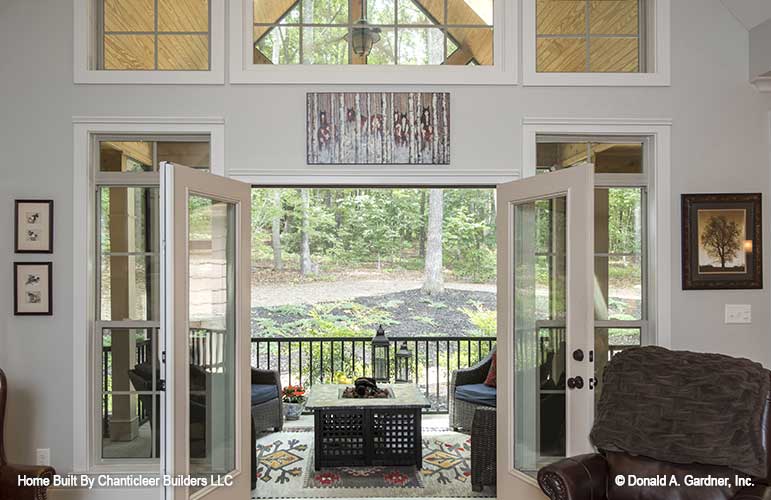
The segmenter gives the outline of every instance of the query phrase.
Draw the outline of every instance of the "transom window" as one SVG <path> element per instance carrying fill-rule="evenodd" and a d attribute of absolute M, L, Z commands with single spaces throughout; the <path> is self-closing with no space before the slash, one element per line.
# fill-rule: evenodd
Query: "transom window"
<path fill-rule="evenodd" d="M 210 67 L 210 44 L 211 20 L 209 0 L 98 0 L 99 42 L 98 69 L 115 70 L 208 71 Z"/>
<path fill-rule="evenodd" d="M 536 0 L 536 71 L 540 73 L 633 73 L 646 71 L 644 54 L 645 42 L 644 38 L 645 30 L 644 0 Z"/>
<path fill-rule="evenodd" d="M 493 0 L 253 0 L 253 20 L 254 64 L 296 65 L 305 64 L 342 65 L 346 64 L 393 65 L 493 65 Z"/>

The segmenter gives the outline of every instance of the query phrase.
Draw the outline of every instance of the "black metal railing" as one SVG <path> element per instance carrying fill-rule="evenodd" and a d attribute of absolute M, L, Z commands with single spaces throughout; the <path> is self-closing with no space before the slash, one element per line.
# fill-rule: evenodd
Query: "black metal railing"
<path fill-rule="evenodd" d="M 251 365 L 256 368 L 277 370 L 281 374 L 282 385 L 301 385 L 307 388 L 317 383 L 336 383 L 341 375 L 351 379 L 362 376 L 372 376 L 372 337 L 343 337 L 329 338 L 309 337 L 252 338 Z M 411 353 L 409 370 L 411 382 L 415 383 L 431 402 L 430 413 L 447 413 L 450 394 L 450 379 L 453 370 L 472 366 L 485 357 L 496 345 L 495 337 L 390 337 L 390 379 L 395 380 L 395 363 L 397 351 L 405 341 Z"/>

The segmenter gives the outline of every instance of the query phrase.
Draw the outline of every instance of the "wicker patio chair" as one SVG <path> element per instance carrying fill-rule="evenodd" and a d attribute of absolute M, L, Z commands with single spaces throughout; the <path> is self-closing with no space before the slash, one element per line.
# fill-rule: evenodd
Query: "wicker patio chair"
<path fill-rule="evenodd" d="M 471 435 L 471 475 L 472 491 L 481 492 L 485 486 L 496 486 L 496 427 L 496 409 L 491 407 L 477 407 L 473 421 Z"/>
<path fill-rule="evenodd" d="M 456 388 L 460 386 L 472 384 L 482 384 L 485 380 L 489 372 L 495 350 L 493 349 L 486 357 L 473 366 L 465 369 L 454 370 L 451 375 L 449 404 L 450 424 L 454 431 L 463 430 L 467 433 L 471 431 L 473 419 L 475 412 L 478 407 L 490 407 L 487 405 L 482 405 L 456 399 Z"/>
<path fill-rule="evenodd" d="M 251 410 L 254 429 L 258 433 L 271 428 L 277 432 L 281 431 L 283 427 L 283 407 L 281 393 L 282 390 L 280 376 L 278 371 L 256 369 L 251 368 L 251 385 L 275 385 L 277 392 L 277 397 L 268 400 L 252 406 Z"/>

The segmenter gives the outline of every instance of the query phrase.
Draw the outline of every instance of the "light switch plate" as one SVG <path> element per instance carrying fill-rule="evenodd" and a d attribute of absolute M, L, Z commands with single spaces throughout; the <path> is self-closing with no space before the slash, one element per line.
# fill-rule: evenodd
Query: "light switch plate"
<path fill-rule="evenodd" d="M 36 464 L 43 466 L 50 466 L 50 449 L 37 449 L 36 454 Z"/>
<path fill-rule="evenodd" d="M 749 324 L 752 322 L 751 305 L 747 304 L 725 304 L 725 324 Z"/>

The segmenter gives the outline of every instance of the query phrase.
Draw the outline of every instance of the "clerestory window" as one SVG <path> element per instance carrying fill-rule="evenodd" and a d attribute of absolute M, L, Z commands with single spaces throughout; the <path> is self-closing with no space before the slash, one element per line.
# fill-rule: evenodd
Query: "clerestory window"
<path fill-rule="evenodd" d="M 327 65 L 493 65 L 493 0 L 253 0 L 253 64 L 296 65 L 304 64 Z"/>

